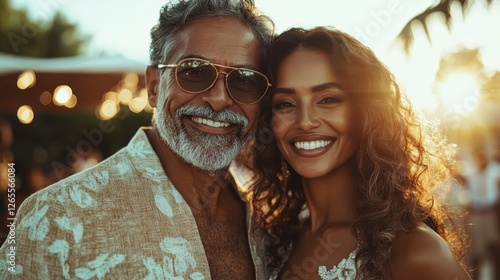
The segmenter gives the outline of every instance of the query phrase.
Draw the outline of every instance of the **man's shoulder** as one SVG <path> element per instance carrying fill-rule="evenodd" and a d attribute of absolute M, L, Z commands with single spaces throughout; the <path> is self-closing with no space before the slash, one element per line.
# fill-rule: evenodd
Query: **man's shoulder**
<path fill-rule="evenodd" d="M 114 174 L 119 169 L 120 165 L 130 162 L 124 147 L 114 154 L 95 165 L 71 175 L 56 182 L 45 188 L 44 190 L 49 191 L 63 187 L 69 184 L 90 178 L 94 178 L 99 179 L 99 178 L 106 179 L 103 177 L 109 177 L 110 174 Z"/>
<path fill-rule="evenodd" d="M 33 205 L 38 201 L 61 203 L 65 205 L 67 201 L 73 201 L 81 208 L 87 208 L 86 203 L 92 198 L 109 200 L 112 196 L 130 194 L 139 186 L 149 185 L 160 182 L 164 173 L 160 163 L 156 156 L 154 151 L 150 144 L 146 134 L 148 128 L 140 128 L 127 145 L 97 164 L 79 172 L 60 180 L 37 192 L 28 197 L 26 203 Z"/>
<path fill-rule="evenodd" d="M 119 180 L 124 180 L 125 178 L 124 174 L 126 173 L 130 176 L 130 172 L 133 168 L 131 163 L 124 148 L 95 165 L 79 172 L 62 179 L 32 194 L 26 199 L 26 203 L 30 202 L 34 202 L 38 200 L 48 201 L 53 200 L 61 200 L 61 193 L 74 193 L 81 186 L 87 189 L 96 191 L 98 188 L 112 184 Z"/>

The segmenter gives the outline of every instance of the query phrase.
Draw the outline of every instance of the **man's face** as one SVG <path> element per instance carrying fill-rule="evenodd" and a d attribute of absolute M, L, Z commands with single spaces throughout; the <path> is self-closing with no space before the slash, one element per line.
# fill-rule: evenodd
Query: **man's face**
<path fill-rule="evenodd" d="M 231 98 L 225 85 L 225 75 L 221 73 L 212 88 L 200 93 L 189 93 L 180 88 L 175 79 L 175 67 L 157 71 L 148 68 L 148 89 L 151 105 L 156 108 L 156 128 L 168 147 L 187 162 L 200 169 L 212 172 L 227 167 L 240 151 L 254 136 L 256 119 L 259 112 L 260 103 L 250 104 L 239 104 Z M 258 69 L 259 57 L 259 45 L 256 37 L 244 23 L 232 17 L 211 17 L 190 22 L 178 35 L 178 44 L 169 61 L 163 64 L 174 64 L 187 57 L 201 58 L 220 65 Z M 218 68 L 219 72 L 227 73 L 228 69 Z"/>

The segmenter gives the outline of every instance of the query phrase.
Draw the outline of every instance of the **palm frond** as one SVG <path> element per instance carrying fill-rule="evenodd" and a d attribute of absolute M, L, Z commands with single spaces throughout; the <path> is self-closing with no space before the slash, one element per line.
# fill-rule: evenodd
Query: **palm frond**
<path fill-rule="evenodd" d="M 494 0 L 440 0 L 438 3 L 426 9 L 426 10 L 412 18 L 403 28 L 397 36 L 397 40 L 400 40 L 403 44 L 403 49 L 407 55 L 409 53 L 410 49 L 414 42 L 414 25 L 419 24 L 421 25 L 426 35 L 429 42 L 431 42 L 431 38 L 429 30 L 428 20 L 433 16 L 439 14 L 443 16 L 444 23 L 450 31 L 452 24 L 452 16 L 450 11 L 452 6 L 456 3 L 462 11 L 464 18 L 469 11 L 471 6 L 478 1 L 486 1 L 487 8 L 488 6 L 489 8 Z"/>

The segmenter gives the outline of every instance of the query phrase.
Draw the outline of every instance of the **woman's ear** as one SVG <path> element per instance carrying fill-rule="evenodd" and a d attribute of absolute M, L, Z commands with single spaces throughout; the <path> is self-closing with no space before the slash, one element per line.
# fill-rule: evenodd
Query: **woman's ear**
<path fill-rule="evenodd" d="M 145 79 L 148 95 L 148 100 L 151 107 L 156 108 L 157 102 L 158 93 L 159 85 L 159 74 L 157 70 L 157 69 L 152 66 L 149 66 L 146 68 Z"/>

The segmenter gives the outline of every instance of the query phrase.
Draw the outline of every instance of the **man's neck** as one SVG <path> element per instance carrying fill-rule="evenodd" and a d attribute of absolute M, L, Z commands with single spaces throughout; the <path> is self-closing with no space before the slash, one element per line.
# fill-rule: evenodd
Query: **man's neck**
<path fill-rule="evenodd" d="M 211 174 L 207 172 L 194 167 L 175 154 L 161 138 L 157 130 L 153 129 L 147 133 L 150 142 L 157 155 L 168 178 L 183 197 L 194 212 L 198 210 L 205 212 L 216 211 L 218 203 L 222 192 L 228 185 L 227 177 L 230 176 L 228 168 L 220 171 L 215 174 Z"/>

